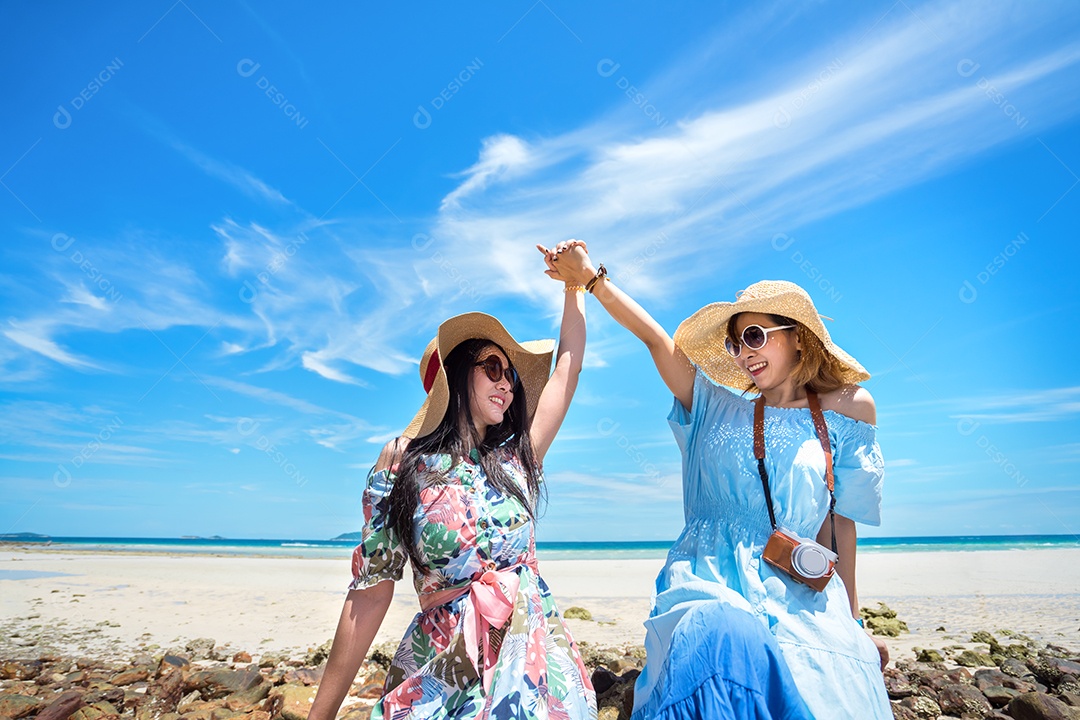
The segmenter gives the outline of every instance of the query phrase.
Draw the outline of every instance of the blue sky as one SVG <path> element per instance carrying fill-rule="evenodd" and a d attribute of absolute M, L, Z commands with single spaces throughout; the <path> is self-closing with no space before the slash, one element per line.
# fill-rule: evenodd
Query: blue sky
<path fill-rule="evenodd" d="M 693 311 L 762 278 L 795 280 L 811 291 L 836 340 L 870 369 L 887 472 L 883 525 L 866 535 L 1078 533 L 1080 445 L 1076 282 L 1080 147 L 1080 7 L 1068 2 L 677 3 L 659 4 L 525 2 L 387 7 L 338 3 L 320 7 L 168 0 L 101 7 L 6 3 L 2 35 L 4 118 L 0 146 L 0 492 L 0 531 L 74 535 L 326 538 L 359 529 L 362 481 L 383 442 L 403 429 L 423 399 L 415 365 L 440 319 L 472 309 L 494 313 L 521 339 L 555 336 L 562 290 L 547 278 L 533 245 L 577 236 L 671 333 Z M 588 361 L 575 403 L 546 463 L 550 502 L 537 534 L 540 540 L 671 539 L 680 529 L 679 456 L 665 419 L 671 401 L 642 347 L 590 300 Z"/>

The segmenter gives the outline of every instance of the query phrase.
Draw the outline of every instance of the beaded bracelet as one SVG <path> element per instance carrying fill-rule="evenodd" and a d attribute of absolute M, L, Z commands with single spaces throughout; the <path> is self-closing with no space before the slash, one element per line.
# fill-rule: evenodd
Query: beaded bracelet
<path fill-rule="evenodd" d="M 575 292 L 584 293 L 586 290 L 585 286 L 580 284 L 567 284 L 564 289 L 565 293 Z"/>

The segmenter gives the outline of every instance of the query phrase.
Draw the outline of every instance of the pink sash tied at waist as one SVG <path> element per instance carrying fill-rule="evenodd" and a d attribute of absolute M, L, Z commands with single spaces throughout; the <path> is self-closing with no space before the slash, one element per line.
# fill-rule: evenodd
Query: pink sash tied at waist
<path fill-rule="evenodd" d="M 488 564 L 490 568 L 469 584 L 461 587 L 447 589 L 420 596 L 421 609 L 425 613 L 434 608 L 450 602 L 462 596 L 469 595 L 462 609 L 463 638 L 468 656 L 482 679 L 484 691 L 489 693 L 499 650 L 491 645 L 491 631 L 500 629 L 509 621 L 520 586 L 519 570 L 523 567 L 529 567 L 535 575 L 539 575 L 535 557 L 530 553 L 523 561 L 496 571 L 492 562 Z M 481 643 L 483 647 L 482 657 L 478 649 Z"/>

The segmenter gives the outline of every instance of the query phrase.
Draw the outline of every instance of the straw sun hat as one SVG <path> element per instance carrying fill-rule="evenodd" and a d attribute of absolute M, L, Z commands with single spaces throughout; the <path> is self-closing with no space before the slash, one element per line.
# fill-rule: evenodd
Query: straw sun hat
<path fill-rule="evenodd" d="M 735 314 L 747 312 L 779 315 L 794 319 L 808 328 L 822 343 L 827 351 L 843 365 L 842 379 L 847 383 L 853 384 L 870 379 L 870 374 L 854 358 L 833 342 L 808 293 L 793 282 L 765 280 L 755 283 L 737 294 L 735 302 L 719 302 L 707 305 L 682 322 L 675 333 L 674 341 L 694 364 L 698 365 L 707 376 L 715 382 L 730 387 L 743 387 L 749 379 L 724 347 L 729 319 Z"/>
<path fill-rule="evenodd" d="M 536 410 L 541 392 L 549 378 L 555 340 L 540 340 L 518 343 L 497 319 L 484 313 L 472 312 L 450 318 L 440 325 L 435 338 L 430 341 L 419 364 L 419 372 L 427 397 L 419 411 L 402 434 L 406 438 L 422 437 L 433 431 L 443 419 L 447 409 L 450 392 L 443 360 L 458 344 L 471 339 L 489 340 L 500 346 L 519 375 L 527 397 L 527 417 L 531 419 Z"/>

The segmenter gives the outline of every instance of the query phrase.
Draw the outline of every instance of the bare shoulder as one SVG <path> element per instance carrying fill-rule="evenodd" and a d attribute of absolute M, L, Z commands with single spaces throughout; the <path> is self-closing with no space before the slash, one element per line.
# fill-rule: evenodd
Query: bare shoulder
<path fill-rule="evenodd" d="M 823 409 L 831 410 L 856 420 L 876 426 L 876 407 L 873 397 L 867 389 L 857 385 L 846 385 L 838 389 L 822 395 L 821 400 Z"/>
<path fill-rule="evenodd" d="M 385 444 L 380 454 L 375 466 L 375 470 L 378 471 L 389 468 L 400 461 L 409 443 L 409 439 L 402 437 L 398 437 Z"/>

